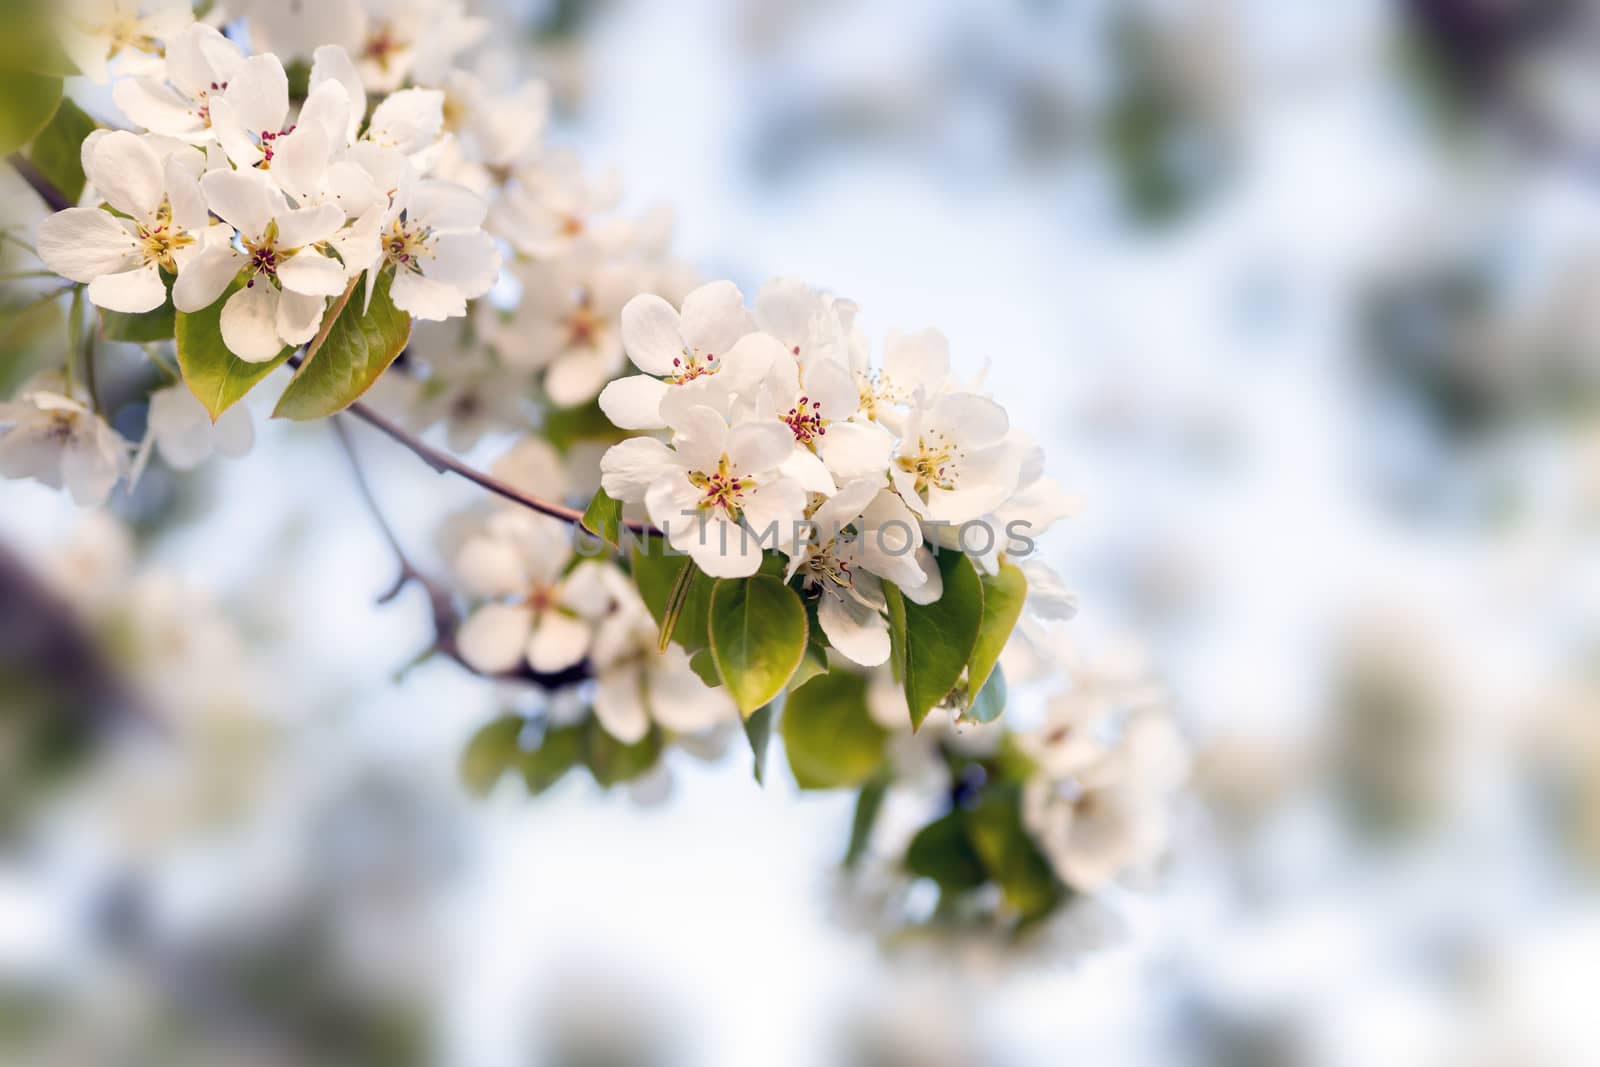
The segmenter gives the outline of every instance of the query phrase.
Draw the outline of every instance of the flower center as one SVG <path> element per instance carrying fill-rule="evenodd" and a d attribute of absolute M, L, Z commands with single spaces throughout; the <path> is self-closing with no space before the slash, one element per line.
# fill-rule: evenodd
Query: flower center
<path fill-rule="evenodd" d="M 665 379 L 670 384 L 682 384 L 700 377 L 716 373 L 720 369 L 720 365 L 715 363 L 715 354 L 707 353 L 702 361 L 697 354 L 684 350 L 683 357 L 673 359 L 673 365 L 676 369 L 675 373 Z"/>
<path fill-rule="evenodd" d="M 916 453 L 898 457 L 897 462 L 900 468 L 915 477 L 915 489 L 919 494 L 932 487 L 948 490 L 954 489 L 953 471 L 949 468 L 958 454 L 941 435 L 935 434 L 931 445 L 927 437 L 918 437 Z"/>
<path fill-rule="evenodd" d="M 295 126 L 291 125 L 281 131 L 261 131 L 256 138 L 259 147 L 263 155 L 263 159 L 257 164 L 258 169 L 268 170 L 275 155 L 275 141 L 295 131 Z"/>
<path fill-rule="evenodd" d="M 689 481 L 703 492 L 703 496 L 697 507 L 703 510 L 722 509 L 730 519 L 737 520 L 742 512 L 738 502 L 745 491 L 754 487 L 750 479 L 742 478 L 730 469 L 728 458 L 725 454 L 719 461 L 718 468 L 714 473 L 690 472 Z"/>
<path fill-rule="evenodd" d="M 208 129 L 211 125 L 210 102 L 210 96 L 215 93 L 222 92 L 227 88 L 228 82 L 211 82 L 209 87 L 199 91 L 198 98 L 200 105 L 196 112 L 197 117 Z"/>
<path fill-rule="evenodd" d="M 807 396 L 801 396 L 795 406 L 791 407 L 781 418 L 791 429 L 796 440 L 802 444 L 811 445 L 815 439 L 826 434 L 825 421 L 819 413 L 820 401 L 810 401 Z"/>
<path fill-rule="evenodd" d="M 154 262 L 172 274 L 178 272 L 173 253 L 196 243 L 194 236 L 173 225 L 170 201 L 164 199 L 157 213 L 155 224 L 149 227 L 140 224 L 137 229 L 145 262 Z"/>
<path fill-rule="evenodd" d="M 878 371 L 872 371 L 857 374 L 859 407 L 870 419 L 877 420 L 879 407 L 883 405 L 894 405 L 902 402 L 906 399 L 902 392 L 889 377 Z"/>
<path fill-rule="evenodd" d="M 420 258 L 433 255 L 430 249 L 433 231 L 423 226 L 410 226 L 397 217 L 384 241 L 384 249 L 387 260 L 399 268 L 420 272 Z"/>
<path fill-rule="evenodd" d="M 396 55 L 408 46 L 397 34 L 390 23 L 380 23 L 374 32 L 367 37 L 362 50 L 362 58 L 376 63 L 381 70 L 387 72 Z"/>
<path fill-rule="evenodd" d="M 853 577 L 849 564 L 837 558 L 831 544 L 825 548 L 817 551 L 810 555 L 802 566 L 801 572 L 806 581 L 823 589 L 838 594 L 841 590 L 853 588 Z"/>
<path fill-rule="evenodd" d="M 275 281 L 279 265 L 293 253 L 293 249 L 282 249 L 277 246 L 278 228 L 275 220 L 270 222 L 264 234 L 257 240 L 241 236 L 243 248 L 248 258 L 246 270 L 250 274 L 245 286 L 252 289 L 259 276 L 264 275 Z"/>
<path fill-rule="evenodd" d="M 569 346 L 593 347 L 600 329 L 600 321 L 592 310 L 588 297 L 584 297 L 567 320 L 568 338 Z"/>

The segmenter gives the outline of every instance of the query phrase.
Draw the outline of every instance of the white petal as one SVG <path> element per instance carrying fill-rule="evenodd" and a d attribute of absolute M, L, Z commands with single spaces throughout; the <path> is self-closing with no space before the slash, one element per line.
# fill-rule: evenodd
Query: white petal
<path fill-rule="evenodd" d="M 113 98 L 119 109 L 135 124 L 153 132 L 176 137 L 188 138 L 206 130 L 191 100 L 155 78 L 147 77 L 129 77 L 118 80 L 113 86 Z"/>
<path fill-rule="evenodd" d="M 164 460 L 176 470 L 190 470 L 209 457 L 213 450 L 213 427 L 209 413 L 186 385 L 181 383 L 150 394 L 148 425 Z"/>
<path fill-rule="evenodd" d="M 674 361 L 681 359 L 684 353 L 683 344 L 678 332 L 679 315 L 666 300 L 653 294 L 640 294 L 626 303 L 621 314 L 621 332 L 625 350 L 635 365 L 648 374 L 663 376 L 674 373 Z"/>
<path fill-rule="evenodd" d="M 243 118 L 225 97 L 218 96 L 209 100 L 209 112 L 212 134 L 229 159 L 241 168 L 250 168 L 264 160 L 264 154 L 256 143 Z"/>
<path fill-rule="evenodd" d="M 142 222 L 152 222 L 164 195 L 164 179 L 161 161 L 139 136 L 127 131 L 115 131 L 96 141 L 86 176 L 105 200 L 118 210 Z"/>
<path fill-rule="evenodd" d="M 623 429 L 652 429 L 665 426 L 660 413 L 662 399 L 670 387 L 655 378 L 641 374 L 622 378 L 612 382 L 603 389 L 599 396 L 599 406 L 613 424 Z"/>
<path fill-rule="evenodd" d="M 351 124 L 352 101 L 348 90 L 337 80 L 323 80 L 312 87 L 297 116 L 295 134 L 308 127 L 314 127 L 322 133 L 328 146 L 343 148 L 349 141 L 348 131 Z M 277 169 L 278 155 L 275 148 L 272 168 Z"/>
<path fill-rule="evenodd" d="M 824 594 L 818 603 L 818 621 L 831 646 L 860 666 L 874 667 L 887 662 L 890 652 L 890 638 L 888 624 L 879 612 L 850 598 Z"/>
<path fill-rule="evenodd" d="M 326 129 L 318 125 L 310 123 L 297 126 L 295 131 L 275 141 L 271 174 L 278 186 L 302 204 L 309 204 L 319 197 L 330 161 L 331 149 Z"/>
<path fill-rule="evenodd" d="M 275 326 L 280 296 L 277 288 L 259 277 L 254 284 L 239 290 L 224 305 L 220 319 L 221 333 L 228 349 L 245 362 L 265 362 L 276 357 L 284 346 Z"/>
<path fill-rule="evenodd" d="M 652 717 L 668 729 L 678 733 L 697 733 L 738 717 L 736 707 L 725 689 L 708 687 L 689 666 L 687 654 L 675 644 L 653 661 L 647 680 L 649 706 Z"/>
<path fill-rule="evenodd" d="M 348 125 L 343 133 L 346 143 L 354 141 L 366 112 L 366 94 L 359 73 L 346 50 L 336 45 L 324 45 L 317 48 L 313 54 L 313 64 L 309 85 L 313 89 L 324 81 L 334 80 L 345 88 L 348 102 Z"/>
<path fill-rule="evenodd" d="M 831 496 L 838 491 L 837 487 L 827 468 L 819 457 L 804 447 L 796 447 L 777 469 L 782 476 L 795 480 L 808 492 Z"/>
<path fill-rule="evenodd" d="M 418 183 L 406 204 L 408 218 L 412 218 L 430 228 L 441 231 L 473 231 L 482 226 L 487 208 L 485 201 L 466 186 L 444 181 L 431 180 Z"/>
<path fill-rule="evenodd" d="M 842 481 L 874 476 L 881 477 L 889 466 L 894 441 L 886 430 L 874 423 L 848 422 L 833 422 L 824 427 L 825 432 L 816 439 L 815 444 L 818 453 L 830 471 Z"/>
<path fill-rule="evenodd" d="M 644 701 L 642 672 L 635 666 L 625 666 L 602 673 L 598 678 L 594 702 L 595 715 L 606 732 L 625 744 L 633 744 L 643 739 L 649 731 L 649 718 Z"/>
<path fill-rule="evenodd" d="M 278 248 L 300 248 L 327 239 L 344 224 L 345 218 L 342 209 L 330 204 L 289 211 L 278 215 Z"/>
<path fill-rule="evenodd" d="M 88 300 L 97 306 L 114 311 L 137 314 L 154 310 L 165 302 L 167 290 L 156 263 L 152 261 L 132 270 L 117 274 L 102 275 L 89 284 L 87 291 Z"/>
<path fill-rule="evenodd" d="M 275 321 L 275 329 L 281 344 L 297 345 L 307 343 L 313 339 L 319 329 L 327 302 L 323 296 L 300 293 L 290 289 L 284 289 L 278 299 Z"/>
<path fill-rule="evenodd" d="M 538 620 L 528 644 L 528 661 L 535 670 L 544 673 L 552 673 L 563 670 L 580 662 L 587 653 L 592 637 L 592 631 L 587 623 L 559 611 L 545 611 Z"/>
<path fill-rule="evenodd" d="M 347 284 L 344 267 L 336 261 L 309 249 L 305 249 L 281 262 L 278 268 L 278 278 L 285 289 L 314 296 L 336 296 L 343 292 Z"/>
<path fill-rule="evenodd" d="M 443 234 L 434 238 L 429 247 L 429 255 L 421 260 L 422 273 L 429 279 L 449 286 L 468 299 L 480 297 L 492 287 L 499 275 L 500 255 L 494 240 L 486 233 L 480 231 L 472 233 Z"/>
<path fill-rule="evenodd" d="M 256 171 L 210 171 L 200 179 L 201 189 L 212 212 L 246 236 L 256 239 L 264 234 L 273 217 L 273 210 L 266 178 Z"/>
<path fill-rule="evenodd" d="M 601 483 L 607 493 L 615 499 L 636 503 L 643 500 L 646 492 L 652 485 L 679 469 L 674 452 L 660 441 L 647 437 L 637 437 L 621 442 L 607 450 L 601 461 Z"/>
<path fill-rule="evenodd" d="M 930 430 L 943 433 L 971 448 L 986 447 L 999 441 L 1009 431 L 1009 419 L 1003 407 L 988 398 L 969 393 L 950 393 L 937 397 L 927 412 L 927 425 Z"/>
<path fill-rule="evenodd" d="M 443 130 L 444 93 L 437 89 L 403 89 L 386 97 L 374 111 L 368 134 L 378 144 L 393 147 L 410 156 L 437 141 Z M 481 224 L 486 205 L 480 205 L 476 221 L 464 224 L 468 229 Z"/>
<path fill-rule="evenodd" d="M 806 493 L 799 483 L 785 478 L 760 485 L 741 499 L 744 522 L 761 538 L 764 545 L 772 547 L 776 536 L 778 546 L 791 543 L 798 526 L 803 517 L 806 501 Z"/>
<path fill-rule="evenodd" d="M 563 357 L 550 366 L 544 380 L 545 392 L 553 403 L 561 407 L 574 407 L 594 400 L 617 369 L 604 353 L 588 349 L 582 349 Z"/>
<path fill-rule="evenodd" d="M 258 54 L 246 59 L 232 78 L 222 100 L 237 113 L 244 128 L 254 133 L 277 132 L 285 127 L 289 106 L 289 91 L 286 73 L 278 57 L 271 54 Z"/>
<path fill-rule="evenodd" d="M 417 319 L 427 321 L 440 321 L 464 315 L 466 311 L 466 301 L 459 291 L 452 287 L 409 270 L 399 270 L 396 274 L 391 290 L 391 297 L 397 308 L 407 312 Z"/>
<path fill-rule="evenodd" d="M 492 536 L 478 536 L 468 539 L 452 561 L 468 594 L 481 597 L 515 596 L 526 593 L 529 583 L 527 574 L 515 545 L 503 538 Z"/>
<path fill-rule="evenodd" d="M 41 260 L 53 271 L 75 282 L 88 283 L 103 275 L 123 272 L 138 265 L 142 258 L 136 240 L 125 224 L 109 214 L 96 208 L 71 208 L 46 217 L 39 224 L 36 244 Z"/>
<path fill-rule="evenodd" d="M 740 424 L 732 428 L 727 435 L 725 450 L 732 468 L 742 474 L 756 475 L 776 467 L 792 455 L 795 447 L 792 431 L 783 423 L 773 420 Z"/>
<path fill-rule="evenodd" d="M 715 376 L 723 387 L 736 392 L 751 390 L 766 376 L 774 365 L 788 359 L 781 345 L 775 338 L 763 333 L 751 333 L 742 337 L 724 352 L 716 353 L 722 367 Z"/>
<path fill-rule="evenodd" d="M 221 296 L 246 263 L 246 257 L 227 244 L 217 243 L 207 246 L 201 253 L 183 264 L 172 290 L 174 306 L 180 311 L 191 314 L 210 306 Z"/>
<path fill-rule="evenodd" d="M 754 329 L 753 319 L 744 306 L 742 294 L 731 281 L 717 281 L 700 287 L 687 294 L 682 306 L 680 331 L 683 339 L 693 350 L 720 356 L 728 352 L 736 341 Z"/>
<path fill-rule="evenodd" d="M 515 669 L 522 662 L 533 623 L 533 612 L 524 606 L 490 603 L 481 607 L 468 618 L 457 633 L 457 644 L 462 657 L 473 669 L 488 673 L 501 673 Z"/>

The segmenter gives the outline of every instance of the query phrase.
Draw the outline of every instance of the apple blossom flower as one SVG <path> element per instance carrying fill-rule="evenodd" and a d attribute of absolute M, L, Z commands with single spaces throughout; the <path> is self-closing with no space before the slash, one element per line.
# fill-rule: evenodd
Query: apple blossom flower
<path fill-rule="evenodd" d="M 229 297 L 221 312 L 221 334 L 229 350 L 246 362 L 263 362 L 274 358 L 284 347 L 310 342 L 319 328 L 327 297 L 341 293 L 346 285 L 346 267 L 316 249 L 344 223 L 343 212 L 329 204 L 291 210 L 284 195 L 257 172 L 211 171 L 201 178 L 201 188 L 211 209 L 237 232 L 237 244 L 211 241 L 174 285 L 173 300 L 179 311 L 194 312 L 213 304 L 242 270 L 247 276 L 246 284 Z"/>
<path fill-rule="evenodd" d="M 802 364 L 787 352 L 778 352 L 765 383 L 767 410 L 791 428 L 798 449 L 788 471 L 805 482 L 809 490 L 832 493 L 831 475 L 843 480 L 885 474 L 894 441 L 883 427 L 866 420 L 852 421 L 860 408 L 855 381 L 844 364 L 822 354 Z"/>
<path fill-rule="evenodd" d="M 538 259 L 554 259 L 581 247 L 596 247 L 604 251 L 613 251 L 623 243 L 626 227 L 598 225 L 594 217 L 615 207 L 620 197 L 620 184 L 610 175 L 595 182 L 586 177 L 577 158 L 569 153 L 557 153 L 515 171 L 492 208 L 491 227 L 520 253 Z"/>
<path fill-rule="evenodd" d="M 948 342 L 938 330 L 926 329 L 909 335 L 893 331 L 887 335 L 881 368 L 871 368 L 869 351 L 864 344 L 849 345 L 850 364 L 856 378 L 862 416 L 898 432 L 902 429 L 907 406 L 920 402 L 945 390 L 950 383 L 950 363 Z"/>
<path fill-rule="evenodd" d="M 512 670 L 525 661 L 535 671 L 551 674 L 577 665 L 589 652 L 596 620 L 609 607 L 609 595 L 596 569 L 608 565 L 587 560 L 568 570 L 574 555 L 566 526 L 557 520 L 524 510 L 501 509 L 490 515 L 480 533 L 466 540 L 455 555 L 454 565 L 469 593 L 489 599 L 466 619 L 457 636 L 461 654 L 474 669 L 495 674 Z"/>
<path fill-rule="evenodd" d="M 896 488 L 911 509 L 928 520 L 957 524 L 977 519 L 1002 504 L 1015 491 L 1021 458 L 1005 439 L 1010 425 L 1005 410 L 993 401 L 971 393 L 947 393 L 934 398 L 930 404 L 913 408 L 906 420 L 889 472 Z"/>
<path fill-rule="evenodd" d="M 214 28 L 198 22 L 166 41 L 164 68 L 160 75 L 137 75 L 118 80 L 113 87 L 113 99 L 127 117 L 149 131 L 200 145 L 213 139 L 209 98 L 225 90 L 246 61 L 243 52 Z"/>
<path fill-rule="evenodd" d="M 523 292 L 509 318 L 495 325 L 491 341 L 497 355 L 509 368 L 543 370 L 543 388 L 553 404 L 567 408 L 592 401 L 624 366 L 623 344 L 617 322 L 624 303 L 638 292 L 638 272 L 626 264 L 613 263 L 592 270 L 573 264 L 530 264 L 518 271 Z"/>
<path fill-rule="evenodd" d="M 798 483 L 779 474 L 778 467 L 793 451 L 792 438 L 784 425 L 775 421 L 744 422 L 730 427 L 719 413 L 706 406 L 689 411 L 670 447 L 652 438 L 633 438 L 612 447 L 602 459 L 602 485 L 611 496 L 625 502 L 643 501 L 651 520 L 666 532 L 671 546 L 690 555 L 703 572 L 713 577 L 745 577 L 759 570 L 763 544 L 787 538 L 804 513 L 806 492 Z"/>
<path fill-rule="evenodd" d="M 731 282 L 721 281 L 701 286 L 685 296 L 680 313 L 658 295 L 636 295 L 621 311 L 621 340 L 632 363 L 646 373 L 616 380 L 600 392 L 600 406 L 613 423 L 624 429 L 657 429 L 669 424 L 661 409 L 670 392 L 685 390 L 677 408 L 682 412 L 704 404 L 726 412 L 729 395 L 749 390 L 764 378 L 781 349 L 773 338 L 753 332 L 753 319 L 744 307 L 742 294 Z"/>
<path fill-rule="evenodd" d="M 0 476 L 8 478 L 32 478 L 54 489 L 67 488 L 78 505 L 95 506 L 104 503 L 118 479 L 128 470 L 131 446 L 84 403 L 46 387 L 40 387 L 28 389 L 12 402 L 0 403 Z"/>
<path fill-rule="evenodd" d="M 500 253 L 493 239 L 481 228 L 487 206 L 468 188 L 441 180 L 403 180 L 380 225 L 380 257 L 369 270 L 392 265 L 395 271 L 391 294 L 395 306 L 421 320 L 442 320 L 467 314 L 466 300 L 478 298 L 491 288 L 499 274 Z"/>
<path fill-rule="evenodd" d="M 140 136 L 126 131 L 105 132 L 86 140 L 82 154 L 86 175 L 99 195 L 125 218 L 93 207 L 72 208 L 50 215 L 39 224 L 37 245 L 42 262 L 57 274 L 88 286 L 87 297 L 95 305 L 118 312 L 141 313 L 159 308 L 167 299 L 167 285 L 161 272 L 181 276 L 211 239 L 225 233 L 226 227 L 212 226 L 198 185 L 199 154 L 162 158 Z"/>
<path fill-rule="evenodd" d="M 134 59 L 134 69 L 159 70 L 161 43 L 179 34 L 195 20 L 190 0 L 70 0 L 60 22 L 60 38 L 64 51 L 83 74 L 93 82 L 103 85 L 108 79 L 110 62 L 123 55 Z"/>

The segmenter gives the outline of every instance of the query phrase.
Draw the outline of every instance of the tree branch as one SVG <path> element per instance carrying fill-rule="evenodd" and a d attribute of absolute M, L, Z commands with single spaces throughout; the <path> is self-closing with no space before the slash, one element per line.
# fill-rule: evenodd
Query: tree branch
<path fill-rule="evenodd" d="M 8 162 L 53 212 L 59 212 L 75 206 L 63 193 L 54 186 L 34 164 L 19 152 L 8 156 Z"/>

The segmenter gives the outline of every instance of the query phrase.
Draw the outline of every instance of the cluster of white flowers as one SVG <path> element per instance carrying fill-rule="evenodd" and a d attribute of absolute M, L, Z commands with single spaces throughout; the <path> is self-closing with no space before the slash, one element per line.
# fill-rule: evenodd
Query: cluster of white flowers
<path fill-rule="evenodd" d="M 1072 665 L 1073 687 L 1051 700 L 1043 725 L 1018 736 L 1019 748 L 1033 760 L 1036 769 L 1023 787 L 1022 820 L 1061 880 L 1080 893 L 1096 893 L 1118 877 L 1148 872 L 1168 848 L 1174 794 L 1188 777 L 1189 755 L 1169 711 L 1165 691 L 1149 679 L 1148 665 L 1140 651 L 1124 647 Z"/>
<path fill-rule="evenodd" d="M 170 298 L 176 310 L 191 313 L 209 307 L 243 279 L 221 310 L 221 334 L 229 350 L 245 361 L 262 362 L 315 337 L 330 299 L 366 274 L 369 300 L 376 273 L 393 269 L 393 303 L 416 318 L 438 320 L 466 314 L 466 301 L 488 292 L 499 272 L 499 251 L 482 226 L 488 205 L 465 186 L 428 177 L 444 135 L 444 93 L 411 87 L 390 92 L 371 109 L 361 71 L 345 48 L 330 44 L 315 49 L 306 98 L 292 118 L 289 79 L 281 58 L 268 52 L 249 56 L 209 25 L 194 24 L 165 39 L 165 58 L 117 81 L 113 96 L 128 118 L 149 132 L 95 131 L 83 144 L 82 160 L 96 205 L 70 209 L 47 218 L 39 227 L 39 255 L 53 271 L 87 286 L 91 303 L 124 314 L 154 311 Z"/>
<path fill-rule="evenodd" d="M 881 364 L 875 367 L 853 303 L 781 279 L 763 287 L 751 311 L 732 282 L 714 282 L 689 292 L 678 309 L 658 295 L 635 296 L 621 311 L 621 339 L 639 374 L 612 382 L 599 397 L 602 410 L 621 428 L 659 432 L 622 441 L 602 459 L 602 485 L 613 498 L 638 507 L 709 576 L 740 577 L 756 573 L 766 547 L 788 555 L 788 571 L 818 595 L 818 620 L 833 647 L 864 667 L 885 663 L 891 650 L 881 581 L 892 581 L 912 602 L 931 603 L 943 593 L 935 550 L 964 552 L 991 574 L 1004 556 L 1027 557 L 1033 541 L 1070 508 L 1058 484 L 1042 476 L 1043 454 L 1011 424 L 1002 406 L 952 374 L 946 340 L 935 331 L 889 335 Z M 1053 597 L 1060 585 L 1051 578 L 1039 586 Z M 1070 612 L 1066 601 L 1045 611 Z"/>

